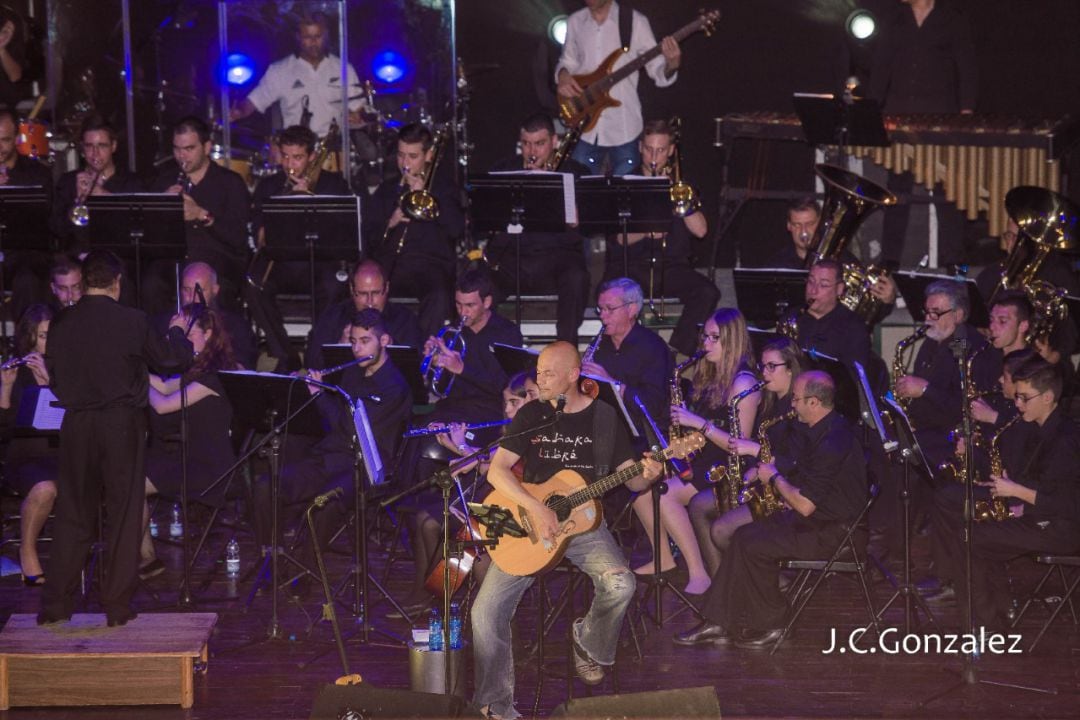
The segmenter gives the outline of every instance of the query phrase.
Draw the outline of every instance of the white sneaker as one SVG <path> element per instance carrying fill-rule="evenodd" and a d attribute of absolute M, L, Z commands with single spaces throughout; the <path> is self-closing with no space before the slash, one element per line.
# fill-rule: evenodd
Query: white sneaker
<path fill-rule="evenodd" d="M 574 643 L 574 660 L 575 670 L 580 679 L 587 685 L 594 686 L 600 684 L 603 680 L 605 676 L 605 672 L 602 666 L 591 659 L 575 640 Z"/>

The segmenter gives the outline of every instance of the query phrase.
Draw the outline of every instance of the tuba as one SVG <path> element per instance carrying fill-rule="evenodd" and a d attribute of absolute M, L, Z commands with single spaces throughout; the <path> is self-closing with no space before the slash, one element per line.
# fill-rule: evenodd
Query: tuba
<path fill-rule="evenodd" d="M 1046 189 L 1030 186 L 1020 186 L 1010 190 L 1006 197 L 1006 210 L 1019 229 L 1015 244 L 1005 262 L 998 285 L 988 305 L 992 303 L 998 292 L 1004 290 L 1023 290 L 1033 307 L 1034 315 L 1027 339 L 1028 343 L 1047 337 L 1068 314 L 1064 290 L 1046 281 L 1035 278 L 1050 252 L 1070 250 L 1077 246 L 1077 238 L 1080 233 L 1080 208 L 1064 197 Z"/>
<path fill-rule="evenodd" d="M 820 222 L 809 247 L 806 259 L 807 269 L 820 259 L 838 260 L 865 219 L 879 208 L 898 204 L 894 194 L 856 174 L 828 164 L 816 164 L 815 172 L 825 185 L 825 195 Z M 846 289 L 840 303 L 868 322 L 880 310 L 881 304 L 869 291 L 876 282 L 887 275 L 887 270 L 878 266 L 870 265 L 865 268 L 847 262 L 843 266 L 843 281 Z"/>
<path fill-rule="evenodd" d="M 748 505 L 754 522 L 772 514 L 782 508 L 782 499 L 770 485 L 756 481 L 743 490 L 739 500 L 740 504 Z M 766 464 L 773 463 L 773 454 L 767 432 L 774 425 L 782 421 L 794 419 L 796 415 L 796 410 L 792 410 L 759 423 L 758 440 L 760 446 L 759 457 L 761 463 Z"/>
<path fill-rule="evenodd" d="M 442 399 L 450 394 L 456 375 L 447 372 L 443 367 L 434 366 L 434 361 L 440 352 L 437 344 L 423 359 L 420 368 L 420 372 L 432 394 Z M 456 326 L 445 326 L 439 331 L 437 338 L 443 341 L 449 350 L 460 353 L 463 357 L 467 349 L 463 333 L 466 318 L 462 317 Z"/>

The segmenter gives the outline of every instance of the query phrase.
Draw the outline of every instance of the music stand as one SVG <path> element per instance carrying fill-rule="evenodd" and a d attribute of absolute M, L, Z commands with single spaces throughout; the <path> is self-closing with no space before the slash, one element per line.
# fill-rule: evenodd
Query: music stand
<path fill-rule="evenodd" d="M 842 415 L 853 421 L 857 422 L 861 416 L 861 405 L 857 382 L 851 367 L 832 356 L 820 352 L 813 348 L 803 348 L 804 352 L 810 360 L 814 369 L 824 371 L 833 379 L 835 386 L 835 409 Z"/>
<path fill-rule="evenodd" d="M 183 199 L 179 194 L 161 193 L 118 193 L 106 195 L 91 195 L 86 200 L 89 216 L 89 239 L 91 247 L 110 250 L 123 258 L 133 260 L 134 289 L 137 304 L 141 304 L 141 278 L 143 258 L 178 260 L 186 253 L 186 229 L 183 214 Z"/>
<path fill-rule="evenodd" d="M 1065 302 L 1068 308 L 1068 313 L 1073 322 L 1076 327 L 1078 332 L 1080 332 L 1080 297 L 1065 295 Z"/>
<path fill-rule="evenodd" d="M 869 99 L 856 99 L 847 95 L 839 97 L 829 94 L 795 93 L 791 99 L 800 121 L 806 141 L 813 145 L 837 145 L 840 167 L 846 167 L 846 149 L 849 145 L 879 147 L 888 147 L 891 143 L 885 128 L 880 108 L 876 101 Z"/>
<path fill-rule="evenodd" d="M 583 235 L 622 235 L 623 277 L 629 275 L 629 233 L 668 232 L 673 218 L 670 191 L 671 181 L 668 177 L 616 176 L 590 176 L 579 179 L 577 184 L 579 229 Z"/>
<path fill-rule="evenodd" d="M 420 371 L 423 358 L 417 349 L 411 346 L 403 345 L 390 345 L 385 348 L 391 361 L 407 381 L 410 388 L 414 405 L 425 405 L 429 404 L 428 390 L 425 384 L 423 376 Z"/>
<path fill-rule="evenodd" d="M 260 582 L 268 570 L 271 578 L 271 598 L 272 614 L 266 640 L 284 640 L 278 618 L 278 560 L 281 555 L 298 567 L 304 568 L 302 564 L 279 549 L 278 536 L 279 506 L 280 502 L 281 436 L 284 432 L 320 436 L 324 434 L 322 418 L 314 404 L 317 394 L 310 394 L 303 379 L 291 376 L 245 371 L 219 371 L 218 375 L 236 418 L 245 424 L 265 434 L 204 493 L 208 492 L 219 482 L 228 476 L 265 445 L 269 444 L 271 507 L 270 550 L 264 557 L 263 564 L 249 594 L 248 605 L 252 602 Z"/>
<path fill-rule="evenodd" d="M 805 285 L 808 271 L 801 269 L 769 268 L 735 268 L 733 274 L 737 303 L 748 323 L 769 327 L 776 326 L 793 308 L 802 308 L 805 304 Z"/>
<path fill-rule="evenodd" d="M 513 238 L 515 257 L 515 311 L 517 325 L 522 323 L 521 253 L 522 233 L 527 232 L 559 233 L 565 231 L 568 224 L 576 224 L 577 216 L 574 187 L 574 176 L 570 173 L 557 173 L 537 171 L 514 171 L 492 173 L 470 177 L 466 187 L 471 224 L 474 232 L 505 233 Z"/>
<path fill-rule="evenodd" d="M 539 352 L 530 348 L 513 346 L 496 342 L 491 345 L 492 352 L 501 368 L 510 376 L 523 372 L 535 370 L 537 365 Z"/>
<path fill-rule="evenodd" d="M 316 318 L 316 260 L 356 262 L 362 252 L 360 198 L 355 196 L 325 196 L 300 194 L 268 197 L 262 207 L 265 219 L 265 248 L 268 259 L 280 261 L 308 261 L 309 267 L 311 321 L 314 325 Z"/>
<path fill-rule="evenodd" d="M 899 294 L 903 297 L 914 322 L 919 325 L 923 322 L 925 315 L 923 308 L 926 288 L 933 282 L 944 280 L 961 282 L 967 287 L 970 312 L 966 322 L 976 327 L 985 328 L 989 323 L 988 309 L 973 278 L 959 278 L 947 275 L 912 271 L 901 271 L 893 274 Z"/>

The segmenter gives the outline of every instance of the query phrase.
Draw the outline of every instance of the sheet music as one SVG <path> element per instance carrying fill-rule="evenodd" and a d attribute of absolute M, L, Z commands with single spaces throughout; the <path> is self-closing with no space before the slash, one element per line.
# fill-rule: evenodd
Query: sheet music
<path fill-rule="evenodd" d="M 32 424 L 33 428 L 39 430 L 60 430 L 65 411 L 62 407 L 54 407 L 51 403 L 58 399 L 49 387 L 41 387 L 38 393 Z"/>
<path fill-rule="evenodd" d="M 580 377 L 585 378 L 589 378 L 596 382 L 600 388 L 607 387 L 609 392 L 599 394 L 601 398 L 606 399 L 608 395 L 614 398 L 617 409 L 622 416 L 634 438 L 640 437 L 640 432 L 632 420 L 630 416 L 621 394 L 615 390 L 611 383 L 586 373 L 581 373 Z"/>
<path fill-rule="evenodd" d="M 869 382 L 862 365 L 856 361 L 854 365 L 861 392 L 862 401 L 867 404 L 866 413 L 872 421 L 881 441 L 886 453 L 890 453 L 898 448 L 898 441 L 889 439 L 885 431 L 875 397 L 871 391 Z"/>
<path fill-rule="evenodd" d="M 370 486 L 374 487 L 382 485 L 385 481 L 385 469 L 374 438 L 363 401 L 357 401 L 354 407 L 353 418 L 354 424 Z"/>

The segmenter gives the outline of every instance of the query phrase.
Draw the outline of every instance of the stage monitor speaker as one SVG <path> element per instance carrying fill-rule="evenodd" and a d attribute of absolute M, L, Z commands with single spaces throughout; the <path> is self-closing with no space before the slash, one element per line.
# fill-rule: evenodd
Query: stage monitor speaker
<path fill-rule="evenodd" d="M 354 720 L 382 718 L 440 718 L 481 717 L 478 712 L 471 712 L 466 702 L 461 697 L 391 689 L 378 688 L 362 685 L 326 685 L 320 691 L 313 706 L 310 720 Z"/>
<path fill-rule="evenodd" d="M 701 687 L 573 699 L 555 708 L 550 717 L 587 718 L 721 718 L 718 698 L 714 686 Z"/>

